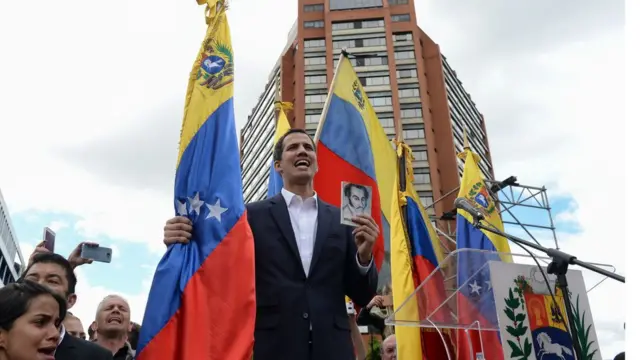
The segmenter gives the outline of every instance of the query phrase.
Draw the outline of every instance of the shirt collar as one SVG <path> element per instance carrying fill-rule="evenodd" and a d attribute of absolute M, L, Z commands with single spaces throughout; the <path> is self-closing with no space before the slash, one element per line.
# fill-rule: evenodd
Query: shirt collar
<path fill-rule="evenodd" d="M 293 193 L 289 191 L 284 188 L 282 188 L 281 193 L 288 207 L 290 206 L 293 200 L 293 199 L 297 197 L 298 199 L 302 200 L 300 196 Z M 313 201 L 313 202 L 317 207 L 317 194 L 315 191 L 313 195 L 311 198 L 305 200 L 305 202 L 309 201 Z"/>
<path fill-rule="evenodd" d="M 60 332 L 60 336 L 59 340 L 58 345 L 59 346 L 63 340 L 63 339 L 66 334 L 66 330 L 63 324 L 61 324 Z"/>

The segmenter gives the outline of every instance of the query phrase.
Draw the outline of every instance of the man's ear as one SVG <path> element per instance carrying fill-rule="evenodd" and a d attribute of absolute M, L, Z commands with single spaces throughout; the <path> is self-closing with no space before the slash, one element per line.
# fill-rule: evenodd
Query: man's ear
<path fill-rule="evenodd" d="M 74 294 L 72 294 L 67 297 L 67 310 L 71 309 L 75 304 L 77 300 L 77 296 Z"/>
<path fill-rule="evenodd" d="M 277 173 L 282 174 L 283 171 L 281 167 L 281 162 L 280 160 L 276 160 L 275 162 L 274 160 L 274 167 Z"/>
<path fill-rule="evenodd" d="M 8 344 L 8 331 L 3 329 L 0 329 L 0 349 L 6 349 Z"/>

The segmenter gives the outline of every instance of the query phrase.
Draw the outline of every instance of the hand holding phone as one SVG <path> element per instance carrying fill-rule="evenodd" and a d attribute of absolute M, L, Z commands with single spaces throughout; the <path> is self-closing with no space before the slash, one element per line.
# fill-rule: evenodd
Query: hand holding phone
<path fill-rule="evenodd" d="M 104 247 L 99 246 L 94 244 L 84 243 L 81 248 L 80 257 L 86 259 L 107 263 L 111 263 L 112 253 L 112 249 Z"/>

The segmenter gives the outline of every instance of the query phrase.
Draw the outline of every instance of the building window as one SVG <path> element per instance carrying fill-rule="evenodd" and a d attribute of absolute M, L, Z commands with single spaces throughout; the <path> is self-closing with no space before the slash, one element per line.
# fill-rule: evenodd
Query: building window
<path fill-rule="evenodd" d="M 398 91 L 399 98 L 408 98 L 419 97 L 419 89 L 415 88 L 411 88 L 413 89 L 402 89 Z"/>
<path fill-rule="evenodd" d="M 384 27 L 384 20 L 364 20 L 366 21 L 346 22 L 342 22 L 332 23 L 332 30 L 345 30 L 354 29 L 373 28 Z"/>
<path fill-rule="evenodd" d="M 393 118 L 379 118 L 379 121 L 382 126 L 388 128 L 393 128 L 394 126 L 394 122 Z"/>
<path fill-rule="evenodd" d="M 369 98 L 371 105 L 375 107 L 384 106 L 392 106 L 392 98 L 390 97 L 376 97 L 372 98 Z"/>
<path fill-rule="evenodd" d="M 412 33 L 408 32 L 410 33 L 399 33 L 393 34 L 393 41 L 403 42 L 406 41 L 412 41 Z"/>
<path fill-rule="evenodd" d="M 390 81 L 388 76 L 383 76 L 381 77 L 361 77 L 359 78 L 361 83 L 365 86 L 374 86 L 389 85 Z"/>
<path fill-rule="evenodd" d="M 373 28 L 384 27 L 384 22 L 381 18 L 380 20 L 370 20 L 362 21 L 361 23 L 361 27 L 364 28 Z"/>
<path fill-rule="evenodd" d="M 304 47 L 307 48 L 324 47 L 326 46 L 325 39 L 312 39 L 308 40 L 305 40 L 304 43 Z"/>
<path fill-rule="evenodd" d="M 320 57 L 313 57 L 305 58 L 305 65 L 322 65 L 326 64 L 326 57 L 324 56 Z"/>
<path fill-rule="evenodd" d="M 419 150 L 421 151 L 413 151 L 412 154 L 414 158 L 415 161 L 424 161 L 428 160 L 427 153 L 427 151 Z"/>
<path fill-rule="evenodd" d="M 307 114 L 309 115 L 305 115 L 305 123 L 310 124 L 318 124 L 321 116 L 321 114 Z"/>
<path fill-rule="evenodd" d="M 401 117 L 404 118 L 421 118 L 422 116 L 422 110 L 420 109 L 401 109 Z"/>
<path fill-rule="evenodd" d="M 319 76 L 305 76 L 305 84 L 326 84 L 327 80 L 327 79 L 326 75 L 321 75 Z"/>
<path fill-rule="evenodd" d="M 408 0 L 388 0 L 389 5 L 403 5 L 408 4 Z"/>
<path fill-rule="evenodd" d="M 304 25 L 304 28 L 324 28 L 324 22 L 323 20 L 320 20 L 316 21 L 305 21 L 303 25 Z"/>
<path fill-rule="evenodd" d="M 408 14 L 399 14 L 397 15 L 392 15 L 391 17 L 391 21 L 394 22 L 406 22 L 410 21 L 410 15 Z"/>
<path fill-rule="evenodd" d="M 413 59 L 415 58 L 415 54 L 414 51 L 401 51 L 397 52 L 394 52 L 394 56 L 396 60 Z"/>
<path fill-rule="evenodd" d="M 430 174 L 420 173 L 418 174 L 414 173 L 414 183 L 425 184 L 430 184 Z"/>
<path fill-rule="evenodd" d="M 424 139 L 425 136 L 424 129 L 414 129 L 410 130 L 403 130 L 403 139 L 407 140 L 414 139 Z"/>
<path fill-rule="evenodd" d="M 319 12 L 324 11 L 324 4 L 312 4 L 308 5 L 304 5 L 304 12 Z"/>
<path fill-rule="evenodd" d="M 381 46 L 385 46 L 386 44 L 386 39 L 384 38 L 371 38 L 367 39 L 362 39 L 356 40 L 356 47 L 363 47 Z M 360 41 L 361 41 L 362 45 L 358 46 Z"/>
<path fill-rule="evenodd" d="M 326 101 L 327 97 L 327 95 L 326 94 L 322 94 L 320 95 L 306 95 L 305 98 L 305 103 L 309 104 L 312 103 L 323 103 Z"/>
<path fill-rule="evenodd" d="M 355 40 L 344 40 L 340 41 L 334 41 L 332 44 L 334 49 L 349 48 L 354 48 L 356 47 Z"/>

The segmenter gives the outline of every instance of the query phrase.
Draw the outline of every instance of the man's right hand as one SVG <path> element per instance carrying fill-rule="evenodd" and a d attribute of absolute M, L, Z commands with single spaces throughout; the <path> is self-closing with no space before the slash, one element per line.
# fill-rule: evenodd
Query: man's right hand
<path fill-rule="evenodd" d="M 177 216 L 167 221 L 164 230 L 164 242 L 166 246 L 168 246 L 177 243 L 181 243 L 186 244 L 191 240 L 192 232 L 192 223 L 187 217 Z"/>

